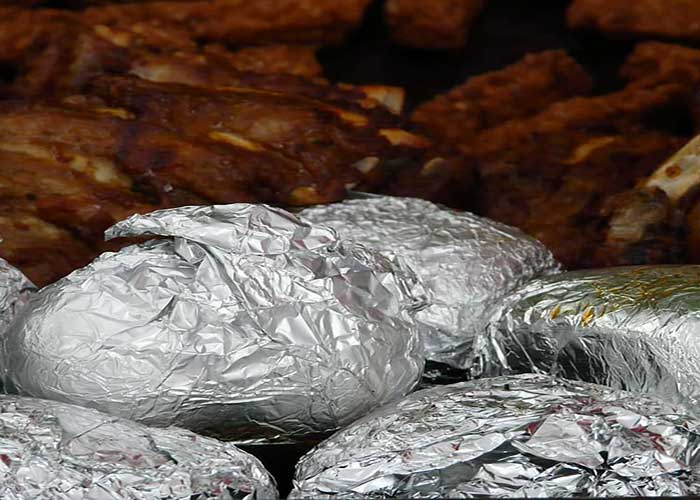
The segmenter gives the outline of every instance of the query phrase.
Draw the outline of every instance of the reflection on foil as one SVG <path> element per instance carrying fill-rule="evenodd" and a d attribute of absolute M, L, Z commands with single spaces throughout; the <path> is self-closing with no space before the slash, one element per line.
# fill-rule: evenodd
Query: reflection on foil
<path fill-rule="evenodd" d="M 417 314 L 421 337 L 426 349 L 426 359 L 460 369 L 468 368 L 472 359 L 471 350 L 473 339 L 485 326 L 490 308 L 512 290 L 536 276 L 557 272 L 559 268 L 551 253 L 540 243 L 517 229 L 468 213 L 444 209 L 425 200 L 380 196 L 372 196 L 303 210 L 299 216 L 312 222 L 331 226 L 343 237 L 376 249 L 396 262 L 404 262 L 414 269 L 427 293 L 430 305 Z"/>
<path fill-rule="evenodd" d="M 292 498 L 463 498 L 474 497 L 669 496 L 700 494 L 700 422 L 684 417 L 684 409 L 649 397 L 584 383 L 531 374 L 473 381 L 417 391 L 399 402 L 390 404 L 361 419 L 322 443 L 301 459 L 296 469 Z"/>
<path fill-rule="evenodd" d="M 571 272 L 535 280 L 511 295 L 494 315 L 488 331 L 477 340 L 477 361 L 474 365 L 475 376 L 489 376 L 513 373 L 537 372 L 606 385 L 615 388 L 652 394 L 670 401 L 686 404 L 693 413 L 700 414 L 700 266 L 640 266 Z"/>
<path fill-rule="evenodd" d="M 56 402 L 12 396 L 0 396 L 0 498 L 7 500 L 137 500 L 246 499 L 277 499 L 277 491 L 273 480 L 257 459 L 232 445 L 176 428 L 156 429 L 106 415 L 96 411 Z"/>
<path fill-rule="evenodd" d="M 6 336 L 3 349 L 8 361 L 5 376 L 9 386 L 18 393 L 82 405 L 157 426 L 178 425 L 204 433 L 248 443 L 295 441 L 336 430 L 378 406 L 411 392 L 420 378 L 424 362 L 412 314 L 423 306 L 422 297 L 414 297 L 415 275 L 362 246 L 339 240 L 334 230 L 303 223 L 287 212 L 261 205 L 238 204 L 212 207 L 185 207 L 132 217 L 108 230 L 108 237 L 154 235 L 170 237 L 104 254 L 89 265 L 35 294 Z"/>

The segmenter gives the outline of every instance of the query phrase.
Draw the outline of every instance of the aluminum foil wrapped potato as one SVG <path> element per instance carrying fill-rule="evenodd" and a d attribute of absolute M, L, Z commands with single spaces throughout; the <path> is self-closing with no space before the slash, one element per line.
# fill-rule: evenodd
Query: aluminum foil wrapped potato
<path fill-rule="evenodd" d="M 116 253 L 105 253 L 91 264 L 35 294 L 8 334 L 3 347 L 8 362 L 6 381 L 18 393 L 82 405 L 156 426 L 179 425 L 199 432 L 249 443 L 288 442 L 331 431 L 351 422 L 373 408 L 409 393 L 420 379 L 424 362 L 410 309 L 421 306 L 421 298 L 411 297 L 410 272 L 361 246 L 339 240 L 332 229 L 306 225 L 287 212 L 262 205 L 238 204 L 208 207 L 186 207 L 133 216 L 110 229 L 107 237 L 149 235 L 173 237 L 128 247 Z"/>
<path fill-rule="evenodd" d="M 0 258 L 0 335 L 4 332 L 16 315 L 25 305 L 30 295 L 35 289 L 34 284 L 20 271 L 12 266 L 6 261 Z"/>
<path fill-rule="evenodd" d="M 426 349 L 426 358 L 461 370 L 470 367 L 473 338 L 485 327 L 490 308 L 507 293 L 536 276 L 556 272 L 560 268 L 552 255 L 541 243 L 516 229 L 469 213 L 443 209 L 432 203 L 420 199 L 377 196 L 350 200 L 335 204 L 305 209 L 299 214 L 310 222 L 330 225 L 343 237 L 361 242 L 380 251 L 394 261 L 405 262 L 416 272 L 427 294 L 429 305 L 417 313 L 421 337 Z"/>
<path fill-rule="evenodd" d="M 655 394 L 670 401 L 685 403 L 694 413 L 700 413 L 700 266 L 632 266 L 626 267 L 570 272 L 534 280 L 510 296 L 495 315 L 486 335 L 479 338 L 474 373 L 478 376 L 528 372 L 538 372 L 607 385 L 615 388 Z"/>
<path fill-rule="evenodd" d="M 0 400 L 0 497 L 6 500 L 148 500 L 209 498 L 225 500 L 240 499 L 277 499 L 277 491 L 272 478 L 257 459 L 232 445 L 176 428 L 164 429 L 151 428 L 89 409 L 52 401 L 3 395 Z"/>
<path fill-rule="evenodd" d="M 291 498 L 418 498 L 620 496 L 668 496 L 700 494 L 700 421 L 687 418 L 682 407 L 674 407 L 658 399 L 584 383 L 531 374 L 478 380 L 417 391 L 397 403 L 390 404 L 361 419 L 322 443 L 302 458 L 297 466 Z"/>

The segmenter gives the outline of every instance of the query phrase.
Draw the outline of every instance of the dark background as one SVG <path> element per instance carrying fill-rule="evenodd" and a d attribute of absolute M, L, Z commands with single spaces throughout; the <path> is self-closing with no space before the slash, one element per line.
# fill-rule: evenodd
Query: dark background
<path fill-rule="evenodd" d="M 321 49 L 319 56 L 330 80 L 352 83 L 380 83 L 400 86 L 406 88 L 409 107 L 464 81 L 468 77 L 501 68 L 516 61 L 528 53 L 551 49 L 563 49 L 580 62 L 594 76 L 596 94 L 622 87 L 616 72 L 635 43 L 628 40 L 606 40 L 593 33 L 575 33 L 568 30 L 565 24 L 565 13 L 569 0 L 491 0 L 473 26 L 465 49 L 457 52 L 407 49 L 392 44 L 388 38 L 388 31 L 382 17 L 381 2 L 375 1 L 369 10 L 362 28 L 353 34 L 343 47 Z"/>

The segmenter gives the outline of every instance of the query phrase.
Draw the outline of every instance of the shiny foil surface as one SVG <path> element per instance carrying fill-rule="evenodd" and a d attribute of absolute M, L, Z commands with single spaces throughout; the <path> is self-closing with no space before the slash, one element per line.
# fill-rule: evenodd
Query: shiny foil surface
<path fill-rule="evenodd" d="M 700 415 L 700 266 L 632 266 L 626 267 L 570 272 L 534 280 L 510 296 L 494 316 L 491 327 L 477 342 L 477 361 L 474 365 L 475 376 L 489 376 L 512 373 L 537 372 L 606 385 L 614 388 L 653 394 L 668 400 L 685 404 L 696 414 Z"/>
<path fill-rule="evenodd" d="M 35 286 L 31 282 L 22 272 L 15 268 L 6 261 L 0 258 L 0 336 L 5 331 L 18 312 L 25 306 L 29 297 L 35 290 Z"/>
<path fill-rule="evenodd" d="M 485 327 L 489 309 L 512 290 L 536 276 L 558 272 L 559 266 L 550 252 L 540 243 L 517 229 L 468 213 L 445 209 L 424 200 L 383 196 L 374 196 L 304 209 L 299 216 L 312 222 L 331 226 L 342 236 L 378 250 L 394 261 L 403 261 L 414 270 L 422 282 L 430 305 L 417 313 L 421 338 L 425 346 L 427 359 L 461 369 L 469 368 L 472 358 L 471 348 L 475 335 Z"/>
<path fill-rule="evenodd" d="M 258 500 L 278 498 L 274 481 L 257 459 L 232 445 L 176 428 L 164 429 L 151 428 L 85 408 L 44 400 L 11 396 L 0 396 L 0 497 L 4 500 L 152 500 L 235 499 Z"/>
<path fill-rule="evenodd" d="M 291 498 L 394 498 L 549 497 L 668 496 L 700 494 L 700 421 L 688 418 L 681 407 L 674 407 L 658 399 L 584 383 L 530 374 L 471 381 L 418 391 L 363 418 L 322 443 L 302 458 L 297 466 Z"/>
<path fill-rule="evenodd" d="M 411 311 L 421 307 L 423 298 L 411 296 L 410 270 L 402 270 L 383 257 L 358 245 L 341 241 L 332 229 L 310 226 L 285 211 L 261 205 L 239 204 L 209 207 L 186 207 L 134 216 L 108 230 L 108 237 L 158 235 L 167 237 L 102 255 L 96 261 L 35 294 L 7 334 L 3 347 L 8 364 L 5 376 L 8 386 L 18 393 L 86 406 L 156 426 L 178 425 L 201 433 L 247 443 L 295 442 L 345 426 L 375 407 L 398 398 L 412 390 L 422 375 L 424 361 Z"/>

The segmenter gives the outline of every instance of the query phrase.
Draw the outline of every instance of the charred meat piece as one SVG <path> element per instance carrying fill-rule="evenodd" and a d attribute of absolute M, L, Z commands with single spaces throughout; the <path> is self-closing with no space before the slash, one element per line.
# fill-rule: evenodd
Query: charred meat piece
<path fill-rule="evenodd" d="M 135 23 L 156 21 L 187 30 L 192 39 L 242 45 L 257 45 L 269 43 L 336 43 L 342 41 L 346 34 L 360 23 L 369 0 L 217 0 L 203 1 L 164 1 L 108 5 L 89 8 L 84 11 L 83 18 L 89 23 L 121 26 Z"/>
<path fill-rule="evenodd" d="M 386 20 L 390 28 L 392 39 L 399 44 L 419 48 L 446 49 L 463 47 L 466 43 L 468 30 L 472 23 L 484 7 L 485 0 L 387 0 L 384 7 Z"/>
<path fill-rule="evenodd" d="M 376 168 L 383 169 L 382 162 L 401 162 L 424 152 L 429 143 L 423 138 L 399 128 L 399 121 L 392 127 L 381 121 L 377 124 L 369 115 L 349 111 L 322 102 L 275 92 L 241 88 L 212 90 L 196 89 L 183 85 L 154 83 L 135 78 L 105 77 L 96 78 L 87 89 L 90 94 L 103 100 L 109 106 L 124 108 L 142 121 L 162 127 L 180 136 L 227 145 L 256 154 L 275 155 L 303 164 L 321 184 L 336 182 L 352 187 L 371 177 L 370 172 Z M 375 165 L 352 166 L 368 158 L 378 158 Z M 286 203 L 303 204 L 307 202 L 288 199 Z M 314 187 L 310 185 L 307 194 L 311 195 Z"/>
<path fill-rule="evenodd" d="M 141 78 L 159 82 L 171 82 L 212 88 L 223 87 L 239 87 L 263 89 L 305 96 L 360 110 L 379 108 L 397 115 L 402 111 L 404 91 L 394 87 L 368 85 L 364 86 L 330 85 L 318 75 L 321 70 L 312 48 L 297 46 L 292 47 L 279 45 L 254 47 L 231 51 L 216 45 L 209 45 L 200 50 L 193 46 L 179 48 L 167 45 L 161 50 L 153 50 L 146 46 L 141 38 L 132 36 L 139 26 L 132 26 L 131 31 L 124 32 L 101 25 L 89 26 L 77 22 L 64 25 L 56 25 L 53 30 L 37 37 L 31 47 L 27 48 L 21 61 L 19 74 L 12 88 L 15 94 L 23 96 L 37 96 L 56 93 L 79 92 L 88 80 L 103 73 L 118 74 L 131 73 Z"/>
<path fill-rule="evenodd" d="M 669 38 L 700 39 L 700 4 L 693 0 L 574 0 L 567 11 L 567 22 L 570 27 L 592 29 L 611 35 L 622 36 L 660 36 Z"/>
<path fill-rule="evenodd" d="M 521 118 L 537 113 L 552 103 L 574 96 L 588 93 L 591 88 L 591 80 L 582 67 L 562 51 L 548 51 L 527 55 L 521 60 L 503 69 L 471 78 L 464 83 L 418 107 L 411 118 L 433 137 L 450 144 L 463 146 L 467 145 L 481 132 L 515 118 Z"/>
<path fill-rule="evenodd" d="M 630 86 L 653 88 L 663 83 L 673 83 L 686 86 L 689 93 L 696 92 L 700 79 L 700 50 L 675 44 L 656 42 L 643 42 L 636 45 L 634 50 L 627 58 L 620 71 L 620 76 L 624 79 L 630 81 Z"/>
<path fill-rule="evenodd" d="M 700 163 L 697 156 L 700 151 L 700 137 L 696 137 L 680 149 L 634 189 L 621 194 L 612 200 L 609 208 L 610 216 L 607 228 L 607 237 L 599 252 L 599 262 L 652 263 L 700 262 L 700 186 Z"/>
<path fill-rule="evenodd" d="M 0 53 L 0 61 L 19 61 L 24 59 L 30 50 L 39 50 L 46 46 L 68 40 L 87 31 L 93 33 L 97 38 L 121 48 L 135 47 L 157 51 L 193 50 L 196 46 L 189 32 L 171 23 L 167 24 L 157 20 L 142 22 L 123 23 L 116 26 L 109 26 L 85 21 L 79 12 L 54 9 L 26 9 L 14 7 L 0 7 L 0 45 L 4 49 Z"/>
<path fill-rule="evenodd" d="M 282 71 L 282 65 L 272 62 L 270 67 L 260 67 L 258 72 L 242 71 L 237 67 L 242 64 L 238 57 L 242 52 L 246 56 L 255 52 L 264 52 L 269 49 L 260 47 L 233 52 L 223 55 L 221 51 L 189 52 L 179 52 L 171 54 L 144 53 L 134 54 L 129 63 L 129 73 L 149 81 L 165 83 L 177 83 L 214 89 L 226 87 L 259 89 L 298 95 L 335 104 L 360 111 L 381 108 L 394 114 L 400 114 L 403 107 L 404 93 L 402 89 L 386 86 L 354 86 L 343 84 L 331 85 L 319 78 L 311 79 L 293 74 L 289 71 Z"/>
<path fill-rule="evenodd" d="M 78 168 L 90 169 L 95 182 L 119 182 L 124 188 L 150 193 L 155 202 L 171 205 L 170 196 L 174 189 L 190 192 L 195 199 L 218 203 L 258 200 L 284 204 L 309 204 L 343 198 L 344 188 L 340 180 L 314 177 L 304 164 L 275 153 L 249 149 L 244 146 L 222 142 L 189 140 L 174 132 L 136 120 L 124 109 L 110 108 L 73 98 L 60 107 L 37 103 L 9 102 L 0 105 L 0 140 L 10 148 L 30 146 Z M 179 199 L 184 197 L 176 192 Z"/>
<path fill-rule="evenodd" d="M 38 286 L 46 285 L 78 268 L 87 264 L 96 256 L 96 252 L 75 237 L 71 233 L 0 200 L 0 232 L 4 240 L 0 243 L 0 256 L 20 269 Z"/>
<path fill-rule="evenodd" d="M 472 151 L 478 160 L 481 174 L 480 209 L 483 214 L 500 221 L 517 226 L 543 241 L 567 267 L 575 268 L 596 266 L 595 248 L 605 239 L 604 228 L 606 224 L 605 206 L 608 198 L 633 187 L 637 181 L 647 176 L 683 142 L 683 138 L 655 128 L 662 127 L 664 113 L 675 114 L 676 109 L 684 109 L 684 90 L 673 84 L 652 90 L 631 88 L 609 95 L 586 98 L 575 98 L 555 104 L 539 114 L 523 120 L 515 120 L 485 132 L 474 141 Z"/>

